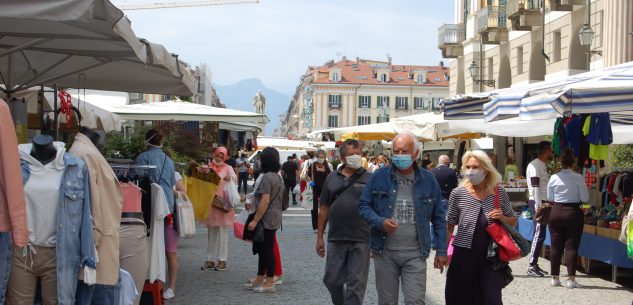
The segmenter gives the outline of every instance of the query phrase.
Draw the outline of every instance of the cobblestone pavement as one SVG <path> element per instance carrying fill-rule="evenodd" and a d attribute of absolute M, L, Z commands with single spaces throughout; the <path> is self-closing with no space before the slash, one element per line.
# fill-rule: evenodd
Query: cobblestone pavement
<path fill-rule="evenodd" d="M 180 269 L 175 300 L 166 301 L 167 305 L 239 304 L 276 305 L 294 304 L 309 305 L 331 304 L 328 293 L 321 281 L 325 260 L 317 256 L 314 251 L 315 235 L 311 229 L 310 218 L 305 215 L 297 215 L 298 211 L 289 211 L 296 214 L 284 216 L 284 230 L 278 234 L 284 269 L 284 283 L 276 294 L 257 294 L 242 288 L 242 284 L 256 273 L 257 257 L 252 255 L 250 244 L 234 238 L 231 230 L 229 240 L 229 264 L 227 272 L 201 271 L 200 267 L 206 258 L 207 235 L 206 228 L 198 228 L 198 234 L 193 238 L 181 240 L 179 251 Z M 526 259 L 511 263 L 516 279 L 503 292 L 505 305 L 533 304 L 570 304 L 579 305 L 588 304 L 631 305 L 633 298 L 633 292 L 611 282 L 598 278 L 579 274 L 578 281 L 586 287 L 582 289 L 551 288 L 547 278 L 528 278 L 525 274 Z M 445 276 L 430 268 L 427 272 L 427 304 L 443 304 Z M 372 265 L 364 304 L 377 304 L 377 298 Z M 544 261 L 540 264 L 545 267 L 549 262 Z M 431 257 L 427 265 L 432 266 Z M 401 296 L 399 304 L 404 304 Z"/>

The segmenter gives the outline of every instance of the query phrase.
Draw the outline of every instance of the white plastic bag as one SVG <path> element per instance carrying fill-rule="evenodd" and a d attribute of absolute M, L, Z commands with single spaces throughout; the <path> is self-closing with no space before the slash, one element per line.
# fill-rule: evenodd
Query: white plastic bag
<path fill-rule="evenodd" d="M 177 200 L 177 216 L 178 226 L 180 237 L 193 237 L 196 233 L 195 217 L 193 207 L 191 202 L 187 201 L 182 198 L 184 196 L 180 196 Z"/>
<path fill-rule="evenodd" d="M 229 210 L 236 207 L 240 204 L 241 200 L 238 190 L 237 184 L 231 180 L 224 183 L 223 196 L 223 201 L 225 209 Z"/>
<path fill-rule="evenodd" d="M 247 219 L 249 215 L 249 211 L 245 209 L 237 215 L 233 224 L 234 226 L 234 236 L 238 239 L 242 240 L 246 224 Z"/>
<path fill-rule="evenodd" d="M 302 194 L 301 207 L 307 210 L 312 210 L 313 208 L 313 192 L 312 187 L 308 185 Z"/>
<path fill-rule="evenodd" d="M 299 194 L 300 192 L 300 183 L 297 183 L 294 188 L 293 191 L 294 194 Z"/>

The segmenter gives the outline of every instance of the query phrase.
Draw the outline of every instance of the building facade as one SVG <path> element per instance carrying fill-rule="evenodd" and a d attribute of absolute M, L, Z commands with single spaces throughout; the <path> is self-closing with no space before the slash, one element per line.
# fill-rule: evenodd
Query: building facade
<path fill-rule="evenodd" d="M 450 58 L 450 96 L 517 86 L 545 80 L 555 80 L 586 71 L 627 62 L 633 60 L 633 31 L 633 1 L 627 0 L 455 0 L 455 23 L 442 25 L 438 30 L 439 46 L 444 58 Z M 583 46 L 579 33 L 587 24 L 593 32 L 590 47 Z"/>
<path fill-rule="evenodd" d="M 307 133 L 318 130 L 386 122 L 393 118 L 426 112 L 439 111 L 441 98 L 448 98 L 449 68 L 442 66 L 393 65 L 390 60 L 386 62 L 357 59 L 355 61 L 344 58 L 337 62 L 331 61 L 322 66 L 309 67 L 307 71 L 302 77 L 280 126 L 280 134 L 295 139 L 305 138 Z"/>

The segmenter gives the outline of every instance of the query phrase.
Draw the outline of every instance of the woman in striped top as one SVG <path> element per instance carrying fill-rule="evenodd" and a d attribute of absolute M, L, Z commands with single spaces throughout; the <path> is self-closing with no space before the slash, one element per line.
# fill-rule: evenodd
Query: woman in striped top
<path fill-rule="evenodd" d="M 493 270 L 493 264 L 487 258 L 487 250 L 491 240 L 486 230 L 487 226 L 497 219 L 514 227 L 517 221 L 510 204 L 508 196 L 504 189 L 500 188 L 500 209 L 494 209 L 495 193 L 495 188 L 502 179 L 501 175 L 497 172 L 488 156 L 485 152 L 477 150 L 466 152 L 462 160 L 462 172 L 465 178 L 460 186 L 453 190 L 449 199 L 449 206 L 446 218 L 450 238 L 456 225 L 459 229 L 453 242 L 454 252 L 448 271 L 445 292 L 446 304 L 481 304 L 492 305 L 502 304 L 502 289 L 504 285 L 504 269 Z"/>

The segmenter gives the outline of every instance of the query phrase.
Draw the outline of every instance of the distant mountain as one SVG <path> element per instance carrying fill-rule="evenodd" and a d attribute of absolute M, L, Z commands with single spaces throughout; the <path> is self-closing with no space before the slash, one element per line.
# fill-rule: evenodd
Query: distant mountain
<path fill-rule="evenodd" d="M 265 135 L 272 135 L 273 131 L 279 126 L 279 115 L 286 111 L 290 102 L 291 97 L 284 93 L 268 88 L 258 78 L 252 78 L 239 81 L 238 83 L 229 85 L 220 85 L 214 84 L 217 94 L 221 101 L 228 108 L 247 111 L 253 111 L 253 107 L 252 100 L 259 89 L 266 99 L 266 114 L 270 120 L 265 129 Z"/>

